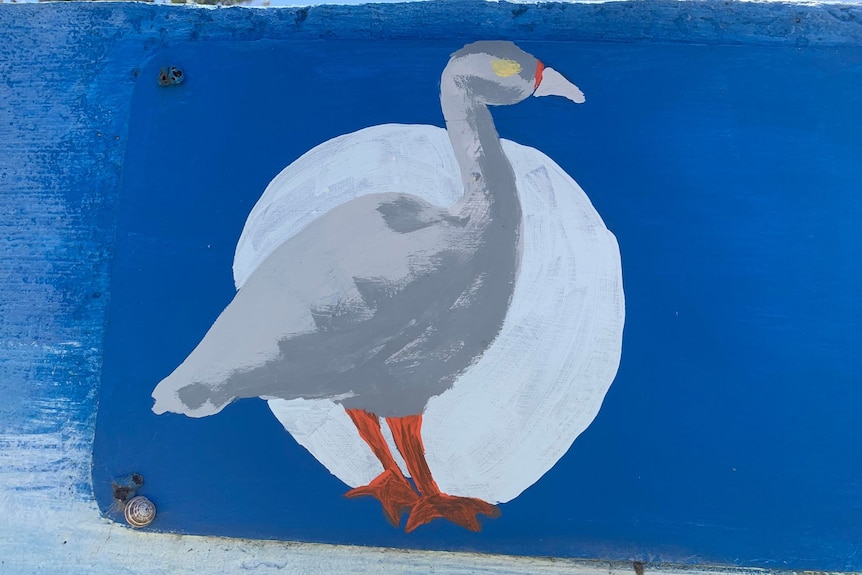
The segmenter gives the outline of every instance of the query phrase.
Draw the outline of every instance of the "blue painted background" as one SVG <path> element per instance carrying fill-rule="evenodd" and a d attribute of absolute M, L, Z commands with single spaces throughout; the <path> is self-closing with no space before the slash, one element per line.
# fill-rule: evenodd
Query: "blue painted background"
<path fill-rule="evenodd" d="M 66 398 L 69 419 L 86 430 L 92 423 L 104 317 L 108 319 L 93 471 L 93 491 L 104 509 L 110 501 L 109 478 L 136 469 L 161 510 L 154 529 L 428 548 L 464 548 L 498 552 L 828 569 L 861 569 L 862 454 L 854 422 L 862 404 L 859 382 L 860 241 L 856 226 L 862 207 L 858 166 L 862 141 L 853 107 L 862 100 L 862 54 L 857 11 L 852 8 L 621 3 L 617 5 L 531 7 L 491 5 L 311 9 L 307 11 L 183 10 L 136 6 L 0 8 L 0 27 L 26 43 L 2 48 L 8 98 L 0 109 L 22 133 L 40 137 L 5 149 L 3 193 L 22 206 L 1 216 L 7 232 L 3 340 L 33 339 L 51 348 L 4 347 L 3 420 L 21 426 L 50 399 Z M 622 366 L 597 419 L 556 467 L 474 536 L 439 521 L 408 536 L 387 526 L 375 502 L 341 498 L 345 488 L 291 440 L 262 403 L 248 399 L 205 421 L 151 415 L 149 393 L 157 381 L 183 358 L 232 296 L 231 255 L 246 215 L 270 178 L 300 153 L 336 135 L 381 122 L 441 123 L 435 85 L 448 54 L 469 39 L 509 37 L 574 79 L 589 96 L 583 108 L 541 99 L 494 112 L 501 135 L 545 151 L 582 185 L 620 242 L 628 303 Z M 44 119 L 30 131 L 8 102 L 38 94 L 38 84 L 20 69 L 21 62 L 33 62 L 68 104 L 65 133 Z M 48 211 L 21 230 L 21 216 L 59 200 L 74 233 L 48 234 L 59 225 Z M 184 66 L 188 83 L 169 91 L 155 86 L 155 71 L 165 63 Z M 71 41 L 81 45 L 78 60 L 52 63 L 52 50 Z M 61 370 L 78 384 L 50 389 L 36 383 Z M 52 166 L 33 181 L 21 175 L 35 166 Z M 79 345 L 57 352 L 72 335 Z M 297 90 L 297 74 L 312 84 Z"/>

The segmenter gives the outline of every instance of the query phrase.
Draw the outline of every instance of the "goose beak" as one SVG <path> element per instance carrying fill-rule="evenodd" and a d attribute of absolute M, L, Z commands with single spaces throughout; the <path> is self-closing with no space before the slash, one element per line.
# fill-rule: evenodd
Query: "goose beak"
<path fill-rule="evenodd" d="M 538 62 L 536 76 L 536 82 L 533 96 L 539 97 L 544 96 L 561 96 L 579 104 L 585 102 L 585 97 L 582 91 L 574 84 L 570 82 L 558 72 L 552 68 L 546 67 L 540 62 Z"/>

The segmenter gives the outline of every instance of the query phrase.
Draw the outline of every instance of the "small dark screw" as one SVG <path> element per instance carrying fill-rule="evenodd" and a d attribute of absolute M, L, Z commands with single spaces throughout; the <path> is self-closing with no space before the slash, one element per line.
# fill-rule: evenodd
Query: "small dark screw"
<path fill-rule="evenodd" d="M 133 491 L 130 487 L 126 486 L 120 486 L 115 484 L 113 487 L 113 494 L 114 498 L 120 501 L 126 501 L 132 493 Z"/>
<path fill-rule="evenodd" d="M 135 496 L 138 489 L 143 485 L 144 481 L 143 476 L 137 473 L 133 473 L 112 482 L 113 498 L 120 502 L 125 502 Z"/>
<path fill-rule="evenodd" d="M 171 66 L 169 67 L 162 67 L 160 70 L 158 79 L 159 85 L 163 87 L 174 86 L 181 84 L 184 80 L 185 76 L 183 70 L 175 66 Z"/>

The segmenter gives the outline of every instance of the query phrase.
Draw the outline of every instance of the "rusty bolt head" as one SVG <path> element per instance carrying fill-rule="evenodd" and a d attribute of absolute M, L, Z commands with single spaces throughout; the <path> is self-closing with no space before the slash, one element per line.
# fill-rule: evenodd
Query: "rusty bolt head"
<path fill-rule="evenodd" d="M 163 87 L 176 86 L 182 83 L 185 78 L 183 70 L 181 68 L 174 66 L 167 67 L 162 67 L 160 70 L 158 80 L 159 85 Z"/>

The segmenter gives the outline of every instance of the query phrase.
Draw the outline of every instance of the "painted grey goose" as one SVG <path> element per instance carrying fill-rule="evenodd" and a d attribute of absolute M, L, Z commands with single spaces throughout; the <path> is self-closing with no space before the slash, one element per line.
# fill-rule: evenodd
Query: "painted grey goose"
<path fill-rule="evenodd" d="M 521 212 L 513 170 L 504 153 L 488 106 L 516 104 L 529 96 L 560 95 L 579 103 L 585 101 L 580 89 L 510 42 L 475 42 L 453 54 L 441 77 L 441 103 L 449 136 L 461 173 L 464 196 L 448 208 L 439 208 L 401 190 L 365 195 L 332 209 L 275 249 L 254 271 L 190 356 L 153 390 L 155 413 L 174 412 L 194 417 L 213 415 L 237 398 L 328 399 L 340 402 L 385 470 L 368 485 L 348 491 L 347 496 L 371 495 L 381 500 L 387 520 L 396 525 L 408 510 L 407 532 L 440 516 L 474 531 L 480 528 L 477 515 L 498 516 L 497 507 L 475 498 L 446 495 L 439 490 L 426 463 L 421 435 L 422 413 L 429 399 L 446 391 L 458 376 L 482 355 L 500 331 L 511 300 L 520 263 Z M 400 471 L 381 433 L 379 417 L 385 417 L 419 494 Z"/>

